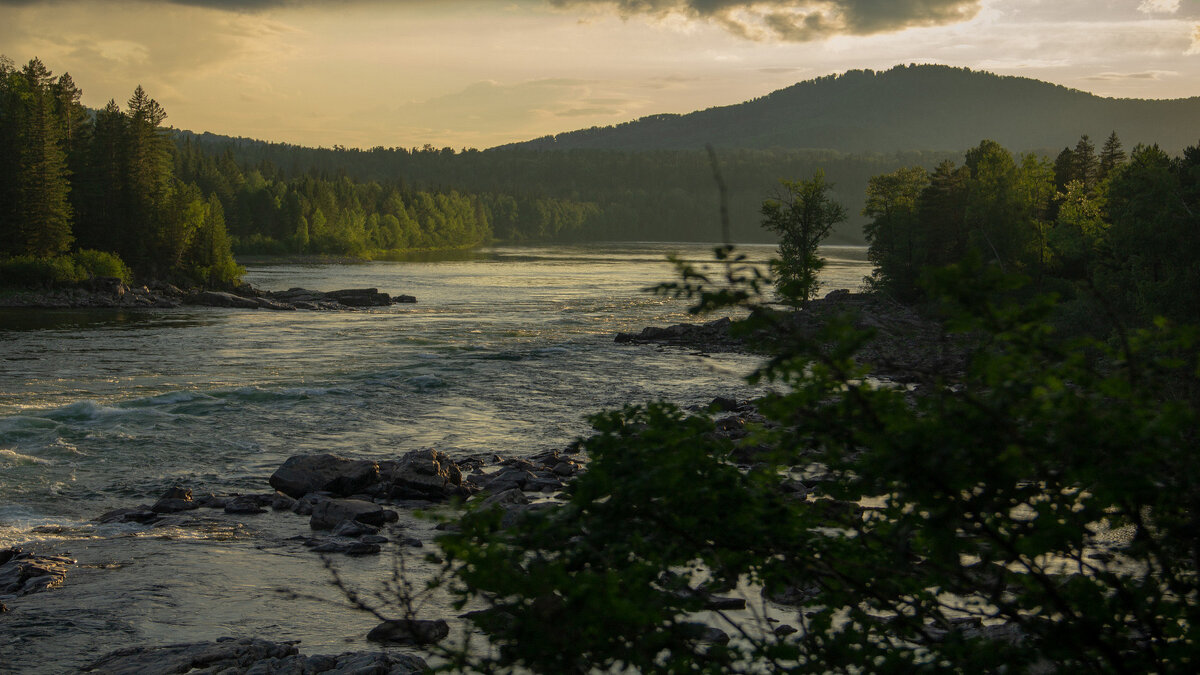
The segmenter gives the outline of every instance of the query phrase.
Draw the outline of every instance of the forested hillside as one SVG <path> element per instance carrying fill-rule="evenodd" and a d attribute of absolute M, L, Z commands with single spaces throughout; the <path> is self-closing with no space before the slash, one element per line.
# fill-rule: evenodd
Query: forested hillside
<path fill-rule="evenodd" d="M 504 195 L 493 199 L 513 200 L 518 224 L 510 227 L 499 221 L 492 223 L 498 239 L 513 241 L 550 238 L 562 240 L 649 240 L 714 241 L 719 239 L 718 200 L 710 158 L 704 150 L 663 150 L 642 152 L 593 150 L 561 152 L 515 148 L 485 151 L 426 148 L 374 148 L 370 150 L 311 148 L 202 134 L 183 134 L 181 143 L 195 145 L 208 154 L 227 153 L 234 163 L 250 166 L 267 165 L 289 177 L 312 171 L 325 175 L 343 175 L 358 181 L 398 182 L 411 188 L 430 189 L 445 187 L 486 195 Z M 836 233 L 834 241 L 861 242 L 862 219 L 858 216 L 869 177 L 914 163 L 931 168 L 960 153 L 920 152 L 851 155 L 835 151 L 776 150 L 719 150 L 718 161 L 728 186 L 735 241 L 771 241 L 770 235 L 759 226 L 761 201 L 775 195 L 780 179 L 811 175 L 815 169 L 823 167 L 836 195 L 855 216 Z"/>
<path fill-rule="evenodd" d="M 418 189 L 396 179 L 353 178 L 348 171 L 323 172 L 298 154 L 289 173 L 260 158 L 234 157 L 235 142 L 203 146 L 162 127 L 168 113 L 139 86 L 123 108 L 111 100 L 102 110 L 88 110 L 79 103 L 82 93 L 68 73 L 57 77 L 37 58 L 20 68 L 0 57 L 0 285 L 71 284 L 103 276 L 214 287 L 236 283 L 241 272 L 232 253 L 327 254 L 371 258 L 421 250 L 470 248 L 500 238 L 509 240 L 548 239 L 579 230 L 600 212 L 594 204 L 522 194 L 474 194 L 438 185 Z"/>
<path fill-rule="evenodd" d="M 1106 98 L 1036 80 L 938 65 L 909 65 L 884 71 L 856 70 L 802 82 L 748 102 L 681 115 L 654 115 L 613 127 L 594 128 L 559 134 L 514 145 L 534 149 L 699 149 L 710 143 L 719 148 L 790 148 L 831 149 L 846 152 L 890 152 L 910 150 L 961 151 L 987 137 L 1017 151 L 1048 150 L 1082 133 L 1101 138 L 1115 130 L 1128 143 L 1158 143 L 1170 152 L 1178 151 L 1198 140 L 1195 120 L 1200 119 L 1200 97 L 1176 100 L 1142 100 Z"/>

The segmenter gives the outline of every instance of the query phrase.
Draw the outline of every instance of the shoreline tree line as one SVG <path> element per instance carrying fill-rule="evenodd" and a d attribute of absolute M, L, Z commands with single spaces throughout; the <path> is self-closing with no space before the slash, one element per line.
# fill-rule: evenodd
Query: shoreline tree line
<path fill-rule="evenodd" d="M 499 239 L 514 241 L 552 238 L 580 227 L 597 212 L 593 204 L 520 193 L 467 193 L 441 188 L 411 189 L 401 180 L 358 180 L 340 172 L 329 174 L 312 168 L 286 176 L 267 160 L 250 164 L 235 160 L 230 150 L 209 152 L 163 126 L 167 112 L 139 86 L 123 108 L 112 100 L 101 110 L 89 110 L 80 103 L 82 92 L 68 73 L 56 77 L 38 58 L 19 68 L 0 56 L 0 285 L 44 285 L 80 283 L 98 277 L 219 287 L 236 285 L 242 272 L 233 254 L 307 254 L 373 258 L 420 250 L 466 249 Z"/>

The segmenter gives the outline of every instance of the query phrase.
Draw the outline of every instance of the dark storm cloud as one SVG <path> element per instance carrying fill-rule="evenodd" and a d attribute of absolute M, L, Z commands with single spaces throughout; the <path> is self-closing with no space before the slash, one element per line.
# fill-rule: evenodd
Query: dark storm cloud
<path fill-rule="evenodd" d="M 980 9 L 981 0 L 548 0 L 552 5 L 563 7 L 597 6 L 613 8 L 623 16 L 642 14 L 660 16 L 672 13 L 713 20 L 735 33 L 751 39 L 771 38 L 798 42 L 816 40 L 838 35 L 864 35 L 898 31 L 909 27 L 942 25 L 965 21 L 974 17 Z"/>
<path fill-rule="evenodd" d="M 797 42 L 811 41 L 838 35 L 866 35 L 898 31 L 911 27 L 951 24 L 969 20 L 978 13 L 982 0 L 517 0 L 529 4 L 546 4 L 563 9 L 580 8 L 610 9 L 625 17 L 639 15 L 664 16 L 672 13 L 715 22 L 733 33 L 749 39 L 773 39 Z M 278 8 L 303 6 L 332 8 L 349 4 L 359 5 L 434 4 L 439 0 L 348 0 L 337 3 L 314 0 L 133 0 L 143 2 L 181 5 L 237 12 L 254 12 Z M 0 6 L 26 6 L 45 4 L 46 0 L 0 0 Z"/>

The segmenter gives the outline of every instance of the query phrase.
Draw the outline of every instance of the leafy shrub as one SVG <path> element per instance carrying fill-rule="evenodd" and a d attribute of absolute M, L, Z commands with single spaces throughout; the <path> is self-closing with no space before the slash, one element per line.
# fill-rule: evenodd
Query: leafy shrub
<path fill-rule="evenodd" d="M 132 281 L 132 272 L 119 256 L 114 253 L 88 249 L 84 249 L 73 254 L 72 258 L 85 279 L 91 279 L 103 277 L 110 277 L 119 278 L 123 282 L 127 284 Z"/>
<path fill-rule="evenodd" d="M 83 273 L 76 265 L 72 258 L 65 256 L 42 258 L 30 256 L 16 256 L 0 261 L 0 285 L 16 287 L 49 287 L 76 284 L 85 278 Z"/>
<path fill-rule="evenodd" d="M 594 436 L 582 442 L 590 467 L 568 487 L 561 507 L 529 511 L 506 528 L 497 509 L 472 509 L 441 543 L 462 604 L 483 602 L 491 609 L 470 616 L 496 649 L 457 654 L 454 666 L 488 671 L 526 668 L 536 672 L 638 671 L 643 672 L 1194 672 L 1200 625 L 1200 445 L 1200 354 L 1197 330 L 1161 323 L 1112 345 L 1085 338 L 1064 342 L 1048 325 L 1052 300 L 1009 301 L 1017 281 L 972 261 L 931 276 L 928 289 L 943 305 L 950 328 L 971 333 L 977 343 L 966 371 L 912 390 L 873 380 L 854 354 L 870 333 L 835 320 L 816 336 L 796 335 L 778 312 L 749 312 L 743 330 L 774 333 L 778 350 L 753 377 L 772 382 L 776 392 L 758 403 L 766 418 L 738 448 L 712 434 L 712 422 L 659 403 L 596 416 Z M 761 306 L 762 276 L 731 265 L 722 288 L 690 269 L 673 290 L 698 298 L 698 307 Z M 735 635 L 726 645 L 704 642 L 692 622 L 704 605 L 704 590 L 746 589 L 761 610 L 744 619 L 718 613 L 707 617 Z M 792 606 L 797 632 L 787 637 L 767 623 L 759 593 Z M 795 471 L 824 475 L 816 498 L 790 489 Z"/>

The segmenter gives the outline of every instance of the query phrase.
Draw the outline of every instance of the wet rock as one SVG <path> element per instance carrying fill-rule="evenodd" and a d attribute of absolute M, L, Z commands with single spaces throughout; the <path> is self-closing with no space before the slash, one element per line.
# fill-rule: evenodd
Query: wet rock
<path fill-rule="evenodd" d="M 526 505 L 531 502 L 521 489 L 515 487 L 486 496 L 480 503 L 482 508 L 494 507 L 507 508 Z"/>
<path fill-rule="evenodd" d="M 376 535 L 380 530 L 376 527 L 352 520 L 343 520 L 333 528 L 332 534 L 336 536 L 353 537 L 358 537 L 366 535 Z"/>
<path fill-rule="evenodd" d="M 737 410 L 739 406 L 738 402 L 734 399 L 726 397 L 721 397 L 719 396 L 714 398 L 708 407 L 711 410 L 719 412 L 732 412 Z"/>
<path fill-rule="evenodd" d="M 343 521 L 355 521 L 370 525 L 381 526 L 390 520 L 384 508 L 374 503 L 359 500 L 341 499 L 331 499 L 322 501 L 314 505 L 310 521 L 310 528 L 319 530 L 332 529 L 337 526 Z"/>
<path fill-rule="evenodd" d="M 18 548 L 12 548 L 0 553 L 0 558 L 5 560 L 0 566 L 0 597 L 16 597 L 61 586 L 65 579 L 67 571 L 76 561 L 67 557 L 44 555 L 25 552 Z"/>
<path fill-rule="evenodd" d="M 417 302 L 417 300 L 414 296 L 410 295 L 400 295 L 392 297 L 392 302 L 396 304 L 413 304 Z"/>
<path fill-rule="evenodd" d="M 481 480 L 483 490 L 492 493 L 498 493 L 513 489 L 524 489 L 529 482 L 537 479 L 537 475 L 525 468 L 513 466 L 501 470 Z"/>
<path fill-rule="evenodd" d="M 365 289 L 345 289 L 326 292 L 325 297 L 336 301 L 340 304 L 351 307 L 389 306 L 392 302 L 391 297 L 386 293 L 379 292 L 377 288 L 367 288 Z"/>
<path fill-rule="evenodd" d="M 279 643 L 253 638 L 240 638 L 206 642 L 168 645 L 155 647 L 139 646 L 122 648 L 108 654 L 83 668 L 83 672 L 98 672 L 107 675 L 165 675 L 175 673 L 184 673 L 205 669 L 213 673 L 247 673 L 254 664 L 271 659 L 283 659 L 299 654 L 293 643 Z M 257 672 L 283 672 L 258 670 Z"/>
<path fill-rule="evenodd" d="M 265 513 L 266 511 L 260 504 L 257 497 L 249 495 L 238 496 L 230 500 L 225 504 L 224 511 L 229 514 L 239 514 L 248 515 Z"/>
<path fill-rule="evenodd" d="M 140 505 L 138 507 L 130 508 L 122 508 L 109 511 L 101 515 L 94 519 L 95 521 L 103 524 L 116 523 L 149 523 L 159 518 L 161 516 L 152 510 L 150 506 Z"/>
<path fill-rule="evenodd" d="M 276 311 L 293 311 L 297 309 L 294 305 L 284 303 L 265 297 L 252 298 L 257 304 L 258 308 Z"/>
<path fill-rule="evenodd" d="M 273 510 L 280 511 L 292 510 L 296 502 L 296 500 L 278 491 L 273 496 L 270 506 Z"/>
<path fill-rule="evenodd" d="M 353 556 L 372 555 L 377 554 L 381 552 L 381 546 L 375 543 L 355 541 L 351 542 L 319 541 L 313 540 L 311 548 L 314 552 L 321 553 L 339 553 Z"/>
<path fill-rule="evenodd" d="M 272 487 L 290 497 L 298 498 L 312 492 L 328 491 L 338 496 L 344 496 L 363 491 L 379 481 L 380 468 L 376 463 L 365 460 L 352 460 L 330 454 L 292 456 L 283 465 L 273 473 L 269 480 Z"/>
<path fill-rule="evenodd" d="M 733 321 L 727 317 L 701 324 L 684 323 L 666 327 L 646 327 L 639 333 L 618 333 L 614 341 L 620 343 L 646 344 L 650 343 L 692 347 L 712 351 L 725 351 L 742 347 L 742 340 L 731 337 L 730 330 Z"/>
<path fill-rule="evenodd" d="M 773 630 L 774 635 L 782 638 L 797 633 L 799 629 L 787 624 L 782 624 Z"/>
<path fill-rule="evenodd" d="M 257 309 L 260 305 L 256 299 L 244 297 L 223 291 L 202 291 L 189 297 L 189 304 L 214 307 Z"/>
<path fill-rule="evenodd" d="M 445 620 L 398 619 L 385 621 L 374 628 L 367 635 L 368 640 L 377 642 L 411 644 L 429 644 L 438 642 L 449 635 L 449 626 Z"/>
<path fill-rule="evenodd" d="M 255 663 L 251 668 L 245 671 L 245 675 L 410 675 L 428 671 L 428 666 L 424 660 L 413 655 L 396 653 L 390 654 L 383 653 L 355 652 L 337 656 L 321 655 L 306 657 L 299 655 L 278 659 L 269 659 Z"/>
<path fill-rule="evenodd" d="M 470 485 L 465 483 L 460 468 L 444 454 L 432 449 L 424 449 L 408 452 L 398 460 L 379 462 L 380 487 L 374 493 L 393 499 L 425 499 L 435 501 L 443 501 L 456 496 L 468 496 L 472 491 Z"/>
<path fill-rule="evenodd" d="M 199 508 L 199 504 L 193 500 L 192 491 L 188 489 L 177 486 L 168 490 L 150 509 L 157 513 L 175 513 L 183 511 L 193 510 Z"/>

